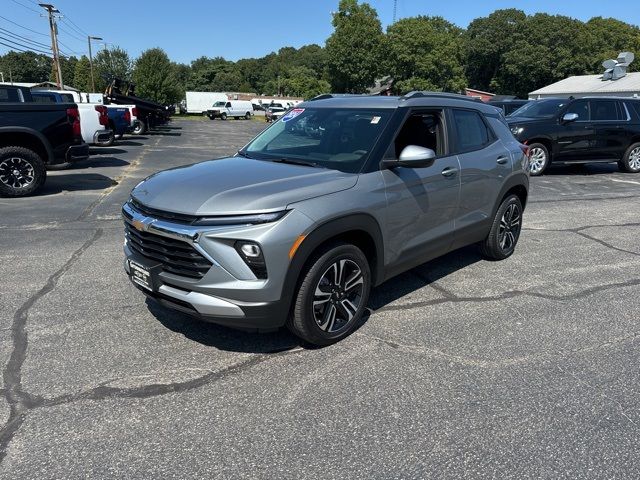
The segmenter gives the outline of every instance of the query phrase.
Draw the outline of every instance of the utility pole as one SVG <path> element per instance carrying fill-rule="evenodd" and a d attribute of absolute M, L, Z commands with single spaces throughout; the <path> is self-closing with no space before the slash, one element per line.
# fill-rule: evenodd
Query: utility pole
<path fill-rule="evenodd" d="M 91 41 L 92 40 L 96 40 L 100 41 L 104 39 L 100 38 L 102 37 L 88 36 L 89 59 L 90 63 L 90 68 L 91 82 L 92 92 L 95 92 L 94 71 L 93 70 L 92 56 Z"/>
<path fill-rule="evenodd" d="M 48 13 L 51 37 L 54 64 L 56 69 L 56 79 L 59 90 L 63 89 L 63 82 L 61 70 L 59 53 L 57 35 L 57 27 L 55 18 L 55 14 L 61 13 L 53 5 L 41 3 L 38 5 L 45 9 Z"/>
<path fill-rule="evenodd" d="M 397 0 L 394 0 L 393 5 L 393 23 L 397 22 L 396 21 L 397 5 Z"/>

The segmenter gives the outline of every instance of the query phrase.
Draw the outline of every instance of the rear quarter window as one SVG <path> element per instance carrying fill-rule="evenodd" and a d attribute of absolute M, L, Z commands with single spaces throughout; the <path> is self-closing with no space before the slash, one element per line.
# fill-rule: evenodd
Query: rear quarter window
<path fill-rule="evenodd" d="M 472 110 L 452 109 L 453 116 L 456 133 L 456 152 L 461 152 L 477 150 L 481 149 L 493 142 L 495 136 L 483 119 L 481 114 Z"/>
<path fill-rule="evenodd" d="M 20 98 L 17 90 L 15 89 L 0 88 L 0 102 L 20 102 Z"/>

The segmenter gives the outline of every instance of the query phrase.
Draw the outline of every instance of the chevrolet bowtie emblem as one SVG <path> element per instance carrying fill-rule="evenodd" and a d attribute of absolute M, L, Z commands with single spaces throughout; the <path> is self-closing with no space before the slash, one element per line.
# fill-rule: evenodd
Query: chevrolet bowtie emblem
<path fill-rule="evenodd" d="M 139 231 L 145 231 L 145 224 L 141 221 L 137 220 L 133 220 L 132 222 L 132 226 Z"/>

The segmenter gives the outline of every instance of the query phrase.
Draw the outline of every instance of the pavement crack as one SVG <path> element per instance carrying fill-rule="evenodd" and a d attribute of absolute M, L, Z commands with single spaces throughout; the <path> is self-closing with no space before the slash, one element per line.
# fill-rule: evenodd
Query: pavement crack
<path fill-rule="evenodd" d="M 254 356 L 246 360 L 217 371 L 210 371 L 204 375 L 187 381 L 162 384 L 149 384 L 128 388 L 113 387 L 108 385 L 112 380 L 102 383 L 96 387 L 80 393 L 63 395 L 49 399 L 43 399 L 36 407 L 48 407 L 61 405 L 83 400 L 102 400 L 110 398 L 148 398 L 160 396 L 172 393 L 178 393 L 192 390 L 224 379 L 233 375 L 237 375 L 268 360 L 300 352 L 303 348 L 280 350 Z"/>
<path fill-rule="evenodd" d="M 578 235 L 595 242 L 601 245 L 610 249 L 624 253 L 626 253 L 637 256 L 640 256 L 640 253 L 635 252 L 617 247 L 609 243 L 597 238 L 587 234 L 582 231 L 576 231 L 575 233 Z"/>
<path fill-rule="evenodd" d="M 5 426 L 0 429 L 0 464 L 6 455 L 8 445 L 22 422 L 26 412 L 36 404 L 34 397 L 22 390 L 22 377 L 21 370 L 25 360 L 28 346 L 28 338 L 26 325 L 30 309 L 42 298 L 54 290 L 61 277 L 76 263 L 83 253 L 101 237 L 103 230 L 98 228 L 92 236 L 82 246 L 78 248 L 64 264 L 50 276 L 42 287 L 25 301 L 14 314 L 11 329 L 11 335 L 13 346 L 10 357 L 3 371 L 4 395 L 10 408 L 9 420 Z"/>
<path fill-rule="evenodd" d="M 521 296 L 527 296 L 555 301 L 564 301 L 578 299 L 607 290 L 640 285 L 640 278 L 636 278 L 626 281 L 594 286 L 581 290 L 577 292 L 563 295 L 555 295 L 523 290 L 516 290 L 505 292 L 499 295 L 487 296 L 444 298 L 435 299 L 398 305 L 393 305 L 385 306 L 375 310 L 369 309 L 372 314 L 379 312 L 409 310 L 414 308 L 437 305 L 447 303 L 491 302 L 503 300 Z"/>
<path fill-rule="evenodd" d="M 442 294 L 445 298 L 450 299 L 454 299 L 458 298 L 454 293 L 443 287 L 426 275 L 420 272 L 413 270 L 409 272 L 422 281 L 427 285 L 431 287 L 435 290 Z"/>

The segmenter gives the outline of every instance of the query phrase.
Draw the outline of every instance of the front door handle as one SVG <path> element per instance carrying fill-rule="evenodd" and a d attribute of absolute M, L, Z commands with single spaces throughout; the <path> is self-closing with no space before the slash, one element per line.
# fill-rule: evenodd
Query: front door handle
<path fill-rule="evenodd" d="M 501 156 L 496 159 L 496 161 L 497 163 L 503 165 L 507 163 L 508 162 L 508 158 L 504 156 Z"/>
<path fill-rule="evenodd" d="M 454 176 L 458 172 L 458 168 L 448 167 L 444 169 L 443 169 L 441 173 L 443 176 L 448 177 Z"/>

